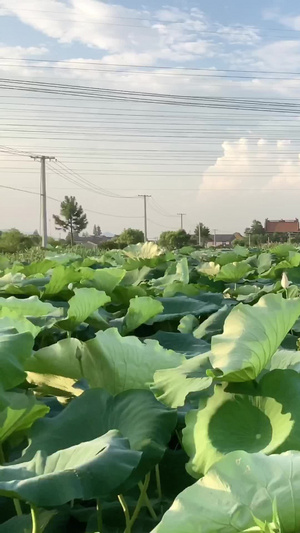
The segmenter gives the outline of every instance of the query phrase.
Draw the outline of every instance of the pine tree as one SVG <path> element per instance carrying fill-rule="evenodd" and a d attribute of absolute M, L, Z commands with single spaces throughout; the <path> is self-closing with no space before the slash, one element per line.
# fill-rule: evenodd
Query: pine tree
<path fill-rule="evenodd" d="M 65 199 L 61 203 L 60 215 L 66 220 L 64 220 L 57 215 L 53 215 L 54 221 L 55 219 L 56 229 L 61 229 L 64 231 L 69 231 L 71 239 L 71 245 L 75 244 L 74 243 L 74 233 L 78 234 L 87 227 L 88 221 L 86 215 L 83 211 L 83 208 L 77 202 L 75 196 L 65 196 Z"/>

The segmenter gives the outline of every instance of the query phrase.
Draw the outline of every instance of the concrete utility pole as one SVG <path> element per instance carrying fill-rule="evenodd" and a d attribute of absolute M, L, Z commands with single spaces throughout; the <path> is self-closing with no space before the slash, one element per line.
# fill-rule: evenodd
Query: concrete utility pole
<path fill-rule="evenodd" d="M 198 241 L 200 247 L 202 243 L 201 234 L 201 223 L 199 223 L 198 228 Z"/>
<path fill-rule="evenodd" d="M 45 248 L 47 247 L 47 206 L 46 183 L 46 160 L 50 161 L 55 160 L 55 157 L 50 156 L 46 156 L 31 156 L 31 158 L 37 161 L 40 161 L 41 165 L 41 171 L 40 180 L 41 188 L 40 186 L 41 204 L 41 217 L 42 239 L 42 247 Z"/>
<path fill-rule="evenodd" d="M 184 213 L 177 213 L 178 216 L 180 216 L 180 222 L 181 220 L 180 226 L 182 231 L 184 229 L 183 226 L 183 216 L 187 215 Z"/>
<path fill-rule="evenodd" d="M 145 195 L 137 195 L 140 197 L 144 199 L 144 242 L 147 242 L 148 238 L 147 221 L 147 198 L 150 198 L 151 196 L 152 195 L 147 195 L 143 194 Z"/>
<path fill-rule="evenodd" d="M 212 230 L 214 231 L 214 247 L 216 247 L 216 233 L 217 229 Z"/>

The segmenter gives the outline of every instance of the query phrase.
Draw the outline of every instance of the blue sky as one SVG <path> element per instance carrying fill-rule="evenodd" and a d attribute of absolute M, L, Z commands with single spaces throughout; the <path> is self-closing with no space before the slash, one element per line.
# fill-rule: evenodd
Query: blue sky
<path fill-rule="evenodd" d="M 34 153 L 53 153 L 64 164 L 82 176 L 96 187 L 112 190 L 121 195 L 129 191 L 132 196 L 145 192 L 154 196 L 150 202 L 150 232 L 153 237 L 165 229 L 178 227 L 177 211 L 187 212 L 186 227 L 190 231 L 199 220 L 224 232 L 242 230 L 255 218 L 292 218 L 299 215 L 296 191 L 300 186 L 298 117 L 280 117 L 273 115 L 191 110 L 183 110 L 124 103 L 81 101 L 63 97 L 54 100 L 43 95 L 32 95 L 0 89 L 0 144 Z M 0 78 L 63 83 L 115 89 L 191 95 L 277 99 L 298 98 L 300 86 L 300 6 L 297 0 L 252 1 L 216 0 L 163 2 L 155 0 L 141 4 L 132 0 L 115 1 L 83 0 L 0 0 Z M 119 232 L 125 226 L 142 226 L 142 207 L 139 200 L 104 197 L 76 184 L 71 185 L 56 167 L 48 169 L 48 193 L 57 199 L 73 192 L 88 212 L 90 225 L 99 224 L 107 231 Z M 4 205 L 0 213 L 0 228 L 16 226 L 29 232 L 39 225 L 39 197 L 7 190 L 3 192 Z M 5 155 L 0 156 L 0 183 L 38 193 L 38 165 L 26 158 Z M 59 209 L 58 203 L 49 199 L 49 217 Z M 186 137 L 192 133 L 195 137 L 190 147 Z M 175 140 L 159 142 L 171 133 Z M 157 155 L 147 156 L 155 148 Z"/>

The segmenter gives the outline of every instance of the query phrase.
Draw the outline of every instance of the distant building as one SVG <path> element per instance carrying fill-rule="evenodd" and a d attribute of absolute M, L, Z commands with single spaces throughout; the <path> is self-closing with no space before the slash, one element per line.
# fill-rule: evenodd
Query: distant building
<path fill-rule="evenodd" d="M 91 249 L 96 248 L 103 243 L 111 240 L 113 238 L 104 235 L 96 236 L 93 235 L 89 236 L 81 236 L 75 235 L 74 238 L 74 244 L 80 244 L 86 248 L 90 248 Z"/>
<path fill-rule="evenodd" d="M 290 220 L 283 220 L 285 219 L 277 220 L 272 220 L 266 219 L 265 222 L 265 231 L 267 234 L 282 233 L 288 233 L 293 234 L 298 233 L 300 232 L 299 221 L 298 219 Z"/>
<path fill-rule="evenodd" d="M 236 240 L 243 240 L 243 236 L 238 232 L 236 232 L 232 234 L 216 234 L 213 238 L 212 235 L 210 240 L 207 244 L 209 245 L 207 246 L 212 246 L 216 245 L 218 247 L 223 246 L 221 247 L 226 247 L 231 246 L 233 241 Z"/>

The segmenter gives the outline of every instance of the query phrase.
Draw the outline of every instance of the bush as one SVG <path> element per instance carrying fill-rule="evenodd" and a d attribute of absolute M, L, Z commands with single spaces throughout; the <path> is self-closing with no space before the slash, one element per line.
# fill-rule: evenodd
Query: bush
<path fill-rule="evenodd" d="M 128 229 L 124 229 L 124 230 L 116 240 L 116 242 L 127 245 L 140 243 L 144 241 L 144 235 L 143 231 L 135 229 L 129 228 Z"/>
<path fill-rule="evenodd" d="M 32 237 L 24 235 L 17 229 L 14 228 L 6 232 L 3 232 L 0 237 L 0 253 L 15 253 L 20 251 L 24 251 L 29 249 L 36 245 L 36 240 L 37 240 L 36 236 Z"/>
<path fill-rule="evenodd" d="M 191 241 L 191 235 L 187 234 L 185 230 L 180 230 L 176 231 L 168 231 L 164 232 L 160 235 L 159 244 L 161 246 L 168 249 L 176 249 L 181 248 L 188 245 Z"/>

